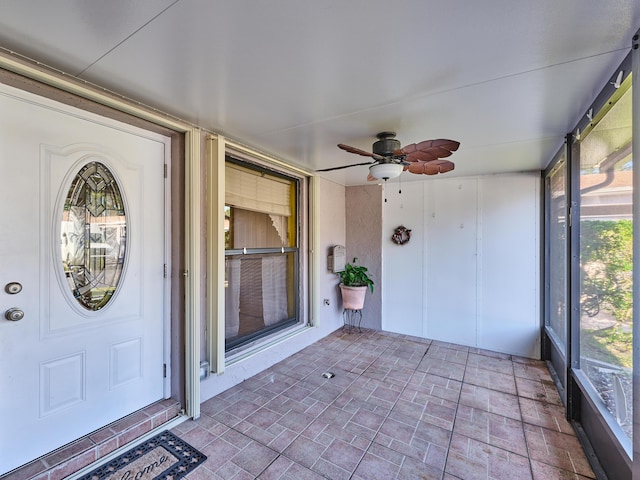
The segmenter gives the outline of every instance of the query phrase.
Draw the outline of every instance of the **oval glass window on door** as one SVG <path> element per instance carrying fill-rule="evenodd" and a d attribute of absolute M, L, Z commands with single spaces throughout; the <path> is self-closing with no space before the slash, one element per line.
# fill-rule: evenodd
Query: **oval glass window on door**
<path fill-rule="evenodd" d="M 115 293 L 122 275 L 126 252 L 127 230 L 127 219 L 123 198 L 119 187 L 113 175 L 105 164 L 98 162 L 92 162 L 83 166 L 74 178 L 64 203 L 61 225 L 61 250 L 64 272 L 74 298 L 87 310 L 96 311 L 106 306 Z"/>

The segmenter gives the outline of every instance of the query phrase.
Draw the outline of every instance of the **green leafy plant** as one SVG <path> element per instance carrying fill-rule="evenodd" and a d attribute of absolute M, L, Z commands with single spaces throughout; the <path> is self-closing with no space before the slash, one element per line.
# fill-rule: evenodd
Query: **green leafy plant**
<path fill-rule="evenodd" d="M 631 322 L 633 305 L 632 290 L 633 247 L 633 225 L 631 220 L 605 221 L 591 220 L 581 222 L 581 291 L 582 295 L 581 302 L 583 312 L 590 316 L 596 316 L 601 309 L 607 310 L 620 322 Z"/>
<path fill-rule="evenodd" d="M 374 282 L 368 275 L 368 270 L 365 266 L 357 265 L 356 266 L 357 258 L 354 258 L 352 263 L 347 263 L 345 266 L 345 270 L 337 273 L 343 285 L 351 287 L 368 286 L 372 294 L 374 290 Z"/>

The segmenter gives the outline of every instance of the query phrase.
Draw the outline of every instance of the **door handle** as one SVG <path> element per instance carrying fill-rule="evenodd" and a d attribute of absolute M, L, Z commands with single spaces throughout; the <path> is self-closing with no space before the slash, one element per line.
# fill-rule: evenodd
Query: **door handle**
<path fill-rule="evenodd" d="M 9 309 L 5 312 L 5 318 L 10 321 L 18 321 L 24 318 L 24 311 L 14 307 Z"/>

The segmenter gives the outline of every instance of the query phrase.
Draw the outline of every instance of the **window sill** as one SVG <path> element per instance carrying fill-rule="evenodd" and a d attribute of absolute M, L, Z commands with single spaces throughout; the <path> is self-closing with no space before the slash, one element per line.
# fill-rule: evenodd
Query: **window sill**
<path fill-rule="evenodd" d="M 244 345 L 226 353 L 225 358 L 225 367 L 231 366 L 260 353 L 268 349 L 300 334 L 308 330 L 312 326 L 297 324 L 281 331 L 275 333 L 271 336 L 259 339 L 252 343 Z"/>

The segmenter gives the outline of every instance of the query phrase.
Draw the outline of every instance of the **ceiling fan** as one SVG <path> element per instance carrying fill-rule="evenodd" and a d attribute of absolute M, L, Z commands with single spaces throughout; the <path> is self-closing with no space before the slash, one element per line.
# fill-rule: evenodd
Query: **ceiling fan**
<path fill-rule="evenodd" d="M 363 156 L 371 157 L 373 161 L 317 170 L 318 172 L 329 171 L 370 164 L 368 180 L 382 179 L 387 180 L 398 176 L 405 170 L 415 174 L 433 175 L 454 170 L 454 163 L 442 159 L 450 156 L 460 145 L 458 141 L 444 139 L 428 140 L 408 145 L 401 148 L 399 140 L 395 139 L 396 132 L 385 131 L 377 134 L 378 141 L 373 143 L 372 152 L 368 152 L 357 148 L 338 143 L 338 147 L 345 151 Z"/>

